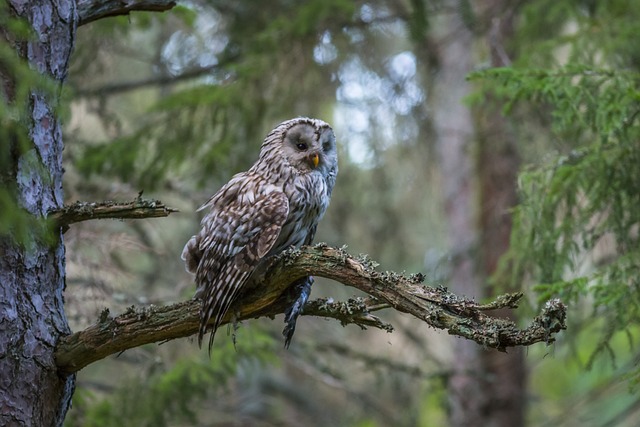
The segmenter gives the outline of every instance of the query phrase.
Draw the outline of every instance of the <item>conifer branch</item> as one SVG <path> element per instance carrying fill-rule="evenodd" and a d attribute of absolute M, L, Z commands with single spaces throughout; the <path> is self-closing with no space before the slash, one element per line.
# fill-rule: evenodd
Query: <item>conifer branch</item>
<path fill-rule="evenodd" d="M 194 79 L 214 73 L 219 70 L 222 70 L 225 64 L 230 61 L 221 61 L 213 65 L 188 69 L 176 75 L 155 75 L 151 77 L 135 80 L 110 83 L 97 87 L 84 89 L 80 88 L 75 91 L 75 94 L 80 97 L 89 97 L 110 95 L 110 96 L 130 91 L 146 88 L 150 86 L 162 86 L 180 83 L 186 80 Z"/>
<path fill-rule="evenodd" d="M 558 300 L 550 300 L 527 328 L 520 329 L 510 320 L 487 315 L 484 311 L 502 308 L 515 308 L 522 294 L 509 294 L 496 298 L 493 302 L 483 305 L 455 295 L 442 287 L 430 287 L 422 284 L 424 277 L 420 274 L 406 277 L 396 273 L 375 271 L 375 264 L 365 257 L 354 258 L 343 250 L 320 244 L 315 246 L 289 250 L 274 258 L 255 281 L 239 299 L 221 323 L 232 323 L 234 314 L 238 320 L 262 317 L 271 317 L 284 312 L 288 302 L 284 292 L 290 284 L 300 278 L 313 275 L 329 278 L 358 289 L 370 295 L 368 298 L 351 300 L 346 303 L 334 303 L 323 300 L 312 301 L 305 306 L 304 314 L 335 318 L 344 324 L 356 324 L 362 327 L 371 326 L 390 331 L 392 327 L 370 313 L 388 307 L 415 316 L 434 328 L 447 330 L 451 334 L 472 340 L 482 345 L 503 351 L 510 347 L 531 345 L 538 342 L 550 343 L 554 341 L 554 334 L 565 329 L 566 307 Z M 137 309 L 133 307 L 117 317 L 111 317 L 107 309 L 96 323 L 84 330 L 61 339 L 56 349 L 56 362 L 61 374 L 73 373 L 94 362 L 110 355 L 145 344 L 190 336 L 198 332 L 200 301 L 191 300 L 162 307 L 150 306 Z"/>
<path fill-rule="evenodd" d="M 141 199 L 142 191 L 137 198 L 130 202 L 116 202 L 112 201 L 94 202 L 77 202 L 49 212 L 48 219 L 53 222 L 56 226 L 61 227 L 66 231 L 71 224 L 88 220 L 101 219 L 136 219 L 165 217 L 179 210 L 168 207 L 158 200 L 145 199 Z"/>

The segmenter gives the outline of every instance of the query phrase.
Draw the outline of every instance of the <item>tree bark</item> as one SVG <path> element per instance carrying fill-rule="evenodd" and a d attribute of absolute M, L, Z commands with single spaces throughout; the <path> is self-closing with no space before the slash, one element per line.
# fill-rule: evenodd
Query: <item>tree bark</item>
<path fill-rule="evenodd" d="M 516 186 L 519 161 L 513 136 L 509 134 L 505 121 L 498 111 L 474 110 L 464 105 L 464 100 L 473 91 L 464 79 L 474 68 L 474 45 L 483 41 L 478 35 L 487 36 L 492 66 L 508 66 L 510 61 L 505 43 L 512 31 L 512 10 L 502 0 L 493 0 L 475 5 L 475 26 L 471 31 L 461 9 L 446 18 L 448 32 L 442 39 L 439 52 L 438 110 L 435 119 L 440 157 L 443 169 L 446 210 L 449 218 L 449 239 L 453 255 L 451 280 L 453 292 L 482 299 L 493 294 L 488 278 L 496 272 L 499 260 L 508 249 L 511 230 L 510 209 L 517 204 Z M 449 383 L 450 422 L 452 426 L 461 427 L 481 425 L 495 427 L 524 426 L 525 412 L 526 369 L 521 348 L 510 350 L 508 354 L 478 347 L 467 341 L 455 342 L 453 373 Z M 498 310 L 495 314 L 516 321 L 514 313 Z"/>
<path fill-rule="evenodd" d="M 160 12 L 170 10 L 176 5 L 176 1 L 172 0 L 129 0 L 125 1 L 121 0 L 77 0 L 77 8 L 79 19 L 79 25 L 84 25 L 97 20 L 114 16 L 127 15 L 134 11 L 149 11 Z"/>
<path fill-rule="evenodd" d="M 440 159 L 445 207 L 448 219 L 447 232 L 452 261 L 449 282 L 453 291 L 458 294 L 480 299 L 484 296 L 483 281 L 479 274 L 477 262 L 478 228 L 477 201 L 478 189 L 473 158 L 475 130 L 470 108 L 464 105 L 464 100 L 471 92 L 470 84 L 466 80 L 466 76 L 473 68 L 474 36 L 465 23 L 457 1 L 451 1 L 451 7 L 457 12 L 446 16 L 441 24 L 444 30 L 439 39 L 437 56 L 439 68 L 434 86 L 437 90 L 434 97 L 434 127 L 437 137 L 437 147 Z M 489 392 L 483 388 L 481 356 L 483 348 L 465 340 L 456 340 L 454 344 L 451 372 L 448 383 L 449 421 L 451 426 L 461 427 L 485 425 L 483 412 Z"/>
<path fill-rule="evenodd" d="M 179 211 L 164 205 L 161 201 L 157 200 L 142 199 L 141 196 L 130 202 L 116 202 L 112 201 L 94 202 L 77 202 L 49 212 L 47 217 L 53 226 L 58 227 L 62 227 L 65 231 L 71 224 L 88 220 L 103 219 L 134 219 L 166 217 L 172 213 Z"/>
<path fill-rule="evenodd" d="M 503 278 L 496 276 L 500 259 L 509 249 L 512 224 L 511 209 L 517 205 L 517 177 L 520 165 L 520 160 L 515 137 L 509 130 L 506 120 L 498 108 L 483 108 L 477 110 L 478 146 L 477 153 L 480 190 L 480 234 L 481 274 L 486 278 L 492 277 L 493 287 L 487 287 L 486 294 L 491 295 L 509 290 L 515 291 L 513 284 L 508 282 L 513 277 Z M 485 414 L 486 427 L 525 426 L 527 372 L 523 348 L 513 348 L 508 354 L 489 350 L 481 353 L 486 389 L 491 390 L 492 398 L 486 401 Z M 513 59 L 508 45 L 513 36 L 513 5 L 504 0 L 490 0 L 483 5 L 487 8 L 479 12 L 487 26 L 486 33 L 492 67 L 508 67 Z M 518 315 L 512 311 L 497 310 L 496 315 L 503 316 L 517 323 Z"/>
<path fill-rule="evenodd" d="M 42 426 L 61 425 L 69 407 L 75 383 L 75 376 L 59 376 L 54 357 L 54 351 L 59 338 L 70 333 L 63 307 L 63 290 L 65 286 L 65 251 L 61 234 L 57 233 L 55 244 L 33 235 L 18 243 L 14 236 L 4 236 L 0 243 L 0 426 Z M 29 94 L 29 107 L 24 119 L 29 125 L 29 146 L 25 149 L 18 148 L 18 141 L 1 141 L 13 145 L 10 160 L 11 170 L 4 178 L 15 191 L 15 202 L 28 215 L 43 219 L 48 211 L 61 207 L 63 203 L 62 178 L 62 131 L 54 112 L 58 100 L 52 95 L 33 90 Z M 67 72 L 69 58 L 75 39 L 77 20 L 74 0 L 45 1 L 24 1 L 10 0 L 8 4 L 12 14 L 25 19 L 31 26 L 35 37 L 27 42 L 7 39 L 22 58 L 28 61 L 32 68 L 61 84 Z M 4 94 L 12 94 L 17 83 L 4 76 Z"/>

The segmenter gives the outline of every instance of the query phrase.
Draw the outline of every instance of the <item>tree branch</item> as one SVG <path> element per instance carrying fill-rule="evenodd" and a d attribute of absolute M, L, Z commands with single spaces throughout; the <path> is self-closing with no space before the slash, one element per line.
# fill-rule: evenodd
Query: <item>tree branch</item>
<path fill-rule="evenodd" d="M 219 58 L 217 63 L 209 66 L 197 67 L 187 69 L 176 75 L 166 74 L 155 75 L 148 78 L 122 82 L 108 83 L 102 86 L 91 88 L 77 88 L 74 93 L 80 97 L 100 97 L 108 95 L 113 95 L 124 92 L 141 89 L 151 86 L 165 86 L 179 83 L 186 80 L 195 79 L 207 75 L 212 75 L 218 72 L 224 71 L 226 67 L 239 61 L 241 57 L 238 52 L 233 54 L 228 54 Z"/>
<path fill-rule="evenodd" d="M 81 0 L 77 0 L 77 11 L 79 19 L 79 26 L 84 25 L 102 18 L 123 15 L 127 15 L 133 11 L 145 11 L 160 12 L 172 9 L 176 4 L 176 0 Z"/>
<path fill-rule="evenodd" d="M 214 65 L 190 69 L 183 72 L 177 75 L 157 75 L 147 78 L 137 80 L 117 82 L 104 85 L 99 87 L 83 89 L 81 88 L 75 91 L 75 95 L 82 97 L 90 97 L 110 95 L 115 95 L 124 92 L 141 89 L 151 86 L 161 86 L 180 83 L 185 80 L 194 79 L 214 72 L 223 68 L 224 64 L 218 63 Z"/>
<path fill-rule="evenodd" d="M 267 316 L 271 317 L 284 312 L 288 302 L 284 292 L 289 284 L 302 277 L 313 275 L 329 278 L 367 293 L 371 297 L 350 300 L 346 303 L 330 303 L 323 299 L 306 304 L 304 314 L 336 318 L 344 324 L 355 323 L 362 327 L 371 326 L 389 330 L 392 328 L 370 313 L 376 310 L 391 307 L 419 318 L 431 326 L 474 341 L 484 346 L 504 351 L 507 347 L 526 346 L 539 342 L 552 343 L 554 334 L 565 328 L 566 307 L 558 300 L 550 300 L 526 329 L 518 329 L 512 321 L 489 316 L 483 311 L 501 308 L 516 308 L 522 293 L 503 295 L 491 303 L 482 305 L 452 294 L 442 287 L 436 288 L 422 285 L 423 276 L 419 274 L 407 277 L 391 272 L 377 272 L 374 263 L 364 257 L 354 258 L 342 250 L 320 244 L 315 246 L 289 250 L 272 260 L 232 308 L 222 323 L 230 323 L 235 312 L 238 320 Z M 105 310 L 97 323 L 60 340 L 56 352 L 56 362 L 61 373 L 69 374 L 109 355 L 148 343 L 159 342 L 192 335 L 198 331 L 200 300 L 191 300 L 163 307 L 150 306 L 139 309 L 132 307 L 126 312 L 114 318 Z"/>
<path fill-rule="evenodd" d="M 77 202 L 49 212 L 48 219 L 54 222 L 56 226 L 61 227 L 66 230 L 70 224 L 88 220 L 99 219 L 135 219 L 165 217 L 174 212 L 178 212 L 178 210 L 164 205 L 161 201 L 157 200 L 141 199 L 142 191 L 136 199 L 130 202 L 116 202 L 112 201 L 96 202 Z"/>

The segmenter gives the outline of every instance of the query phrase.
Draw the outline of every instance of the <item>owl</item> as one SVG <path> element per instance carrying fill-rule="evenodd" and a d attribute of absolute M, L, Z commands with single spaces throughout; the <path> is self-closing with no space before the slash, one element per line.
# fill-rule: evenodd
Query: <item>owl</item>
<path fill-rule="evenodd" d="M 252 275 L 264 260 L 290 247 L 311 244 L 318 224 L 328 207 L 338 171 L 336 142 L 332 128 L 322 120 L 307 118 L 296 118 L 281 123 L 269 133 L 263 142 L 258 159 L 248 171 L 237 174 L 205 203 L 197 211 L 206 211 L 199 233 L 191 237 L 183 249 L 182 256 L 187 271 L 195 275 L 196 297 L 202 300 L 198 341 L 200 348 L 205 334 L 210 328 L 209 351 L 212 345 L 215 333 L 226 313 Z M 309 295 L 313 277 L 307 277 L 289 287 L 294 294 L 294 302 L 285 313 L 285 346 L 288 347 L 294 332 L 296 320 Z"/>

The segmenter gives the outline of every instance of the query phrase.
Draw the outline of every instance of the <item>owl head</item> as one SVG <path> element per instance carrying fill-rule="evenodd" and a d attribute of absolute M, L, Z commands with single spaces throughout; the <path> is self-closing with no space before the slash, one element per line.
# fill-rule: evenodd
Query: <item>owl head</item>
<path fill-rule="evenodd" d="M 308 118 L 296 118 L 283 122 L 271 131 L 263 143 L 261 149 L 260 160 L 273 160 L 273 156 L 277 156 L 282 159 L 299 173 L 308 173 L 317 172 L 322 174 L 325 178 L 334 179 L 337 172 L 337 153 L 335 136 L 331 127 L 325 122 L 321 120 Z"/>

